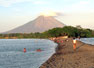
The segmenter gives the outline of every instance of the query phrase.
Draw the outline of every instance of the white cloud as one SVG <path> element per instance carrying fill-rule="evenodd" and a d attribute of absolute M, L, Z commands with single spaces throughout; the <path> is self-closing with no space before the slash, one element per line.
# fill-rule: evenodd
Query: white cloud
<path fill-rule="evenodd" d="M 80 4 L 89 4 L 91 2 L 87 1 L 80 1 Z"/>
<path fill-rule="evenodd" d="M 24 2 L 33 1 L 31 0 L 0 0 L 0 5 L 6 7 L 8 7 L 12 5 L 12 4 Z"/>
<path fill-rule="evenodd" d="M 14 8 L 12 9 L 16 12 L 21 12 L 21 8 Z"/>
<path fill-rule="evenodd" d="M 56 16 L 53 17 L 57 17 L 66 16 L 66 14 L 62 12 L 55 12 Z"/>
<path fill-rule="evenodd" d="M 35 1 L 32 3 L 37 4 L 47 4 L 47 2 L 43 1 Z"/>
<path fill-rule="evenodd" d="M 91 2 L 89 0 L 87 1 L 81 1 L 74 3 L 71 5 L 67 7 L 67 11 L 69 11 L 76 12 L 74 11 L 79 12 L 85 12 L 86 11 L 87 12 L 91 10 L 90 6 Z M 65 9 L 66 11 L 66 8 Z"/>
<path fill-rule="evenodd" d="M 32 0 L 0 0 L 0 6 L 7 7 L 11 6 L 12 5 L 17 3 L 28 2 L 32 2 L 34 4 L 45 4 L 46 2 L 45 1 L 37 0 L 38 1 Z"/>
<path fill-rule="evenodd" d="M 72 5 L 74 6 L 72 7 L 80 8 L 87 7 L 87 5 L 91 2 L 87 1 L 81 1 Z"/>

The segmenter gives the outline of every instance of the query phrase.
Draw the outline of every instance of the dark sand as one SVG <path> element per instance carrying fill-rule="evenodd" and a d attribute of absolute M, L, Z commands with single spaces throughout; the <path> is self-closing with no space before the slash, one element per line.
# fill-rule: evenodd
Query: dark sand
<path fill-rule="evenodd" d="M 77 41 L 77 48 L 75 52 L 74 53 L 73 48 L 72 44 L 73 46 L 72 40 L 70 37 L 67 42 L 66 39 L 58 39 L 61 40 L 65 41 L 62 43 L 58 42 L 59 45 L 58 46 L 56 50 L 56 53 L 53 55 L 52 56 L 50 59 L 47 59 L 49 60 L 45 62 L 40 68 L 94 68 L 94 46 L 80 42 L 81 41 Z"/>

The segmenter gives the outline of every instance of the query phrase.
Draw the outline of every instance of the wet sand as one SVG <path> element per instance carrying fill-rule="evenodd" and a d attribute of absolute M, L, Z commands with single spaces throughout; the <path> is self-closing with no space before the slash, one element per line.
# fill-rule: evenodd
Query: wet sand
<path fill-rule="evenodd" d="M 94 46 L 80 42 L 81 41 L 77 41 L 77 48 L 75 52 L 73 49 L 73 45 L 72 40 L 70 37 L 67 42 L 66 39 L 59 39 L 55 41 L 56 43 L 57 41 L 58 45 L 56 49 L 56 53 L 51 56 L 53 57 L 49 58 L 43 65 L 42 64 L 40 68 L 94 68 Z M 63 43 L 60 42 L 63 40 Z"/>

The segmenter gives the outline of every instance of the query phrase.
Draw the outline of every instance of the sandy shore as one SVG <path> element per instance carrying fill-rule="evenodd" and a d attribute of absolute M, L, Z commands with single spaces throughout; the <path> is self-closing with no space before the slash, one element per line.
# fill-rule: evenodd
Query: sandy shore
<path fill-rule="evenodd" d="M 75 52 L 74 53 L 73 48 L 72 44 L 73 46 L 72 40 L 70 37 L 67 42 L 66 39 L 58 39 L 60 40 L 59 41 L 57 41 L 55 41 L 59 43 L 57 44 L 59 44 L 56 50 L 56 52 L 53 56 L 52 54 L 52 57 L 47 60 L 49 61 L 47 61 L 39 68 L 94 68 L 94 46 L 92 46 L 88 44 L 83 43 L 79 41 L 77 41 L 77 48 Z M 62 42 L 58 42 L 62 40 L 65 42 L 61 43 Z"/>

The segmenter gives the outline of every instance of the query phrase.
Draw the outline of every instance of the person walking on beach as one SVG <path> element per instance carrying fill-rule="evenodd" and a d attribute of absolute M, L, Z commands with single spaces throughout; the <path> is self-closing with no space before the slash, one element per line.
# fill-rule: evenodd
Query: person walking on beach
<path fill-rule="evenodd" d="M 74 37 L 73 39 L 73 50 L 76 51 L 76 47 L 77 41 Z"/>

